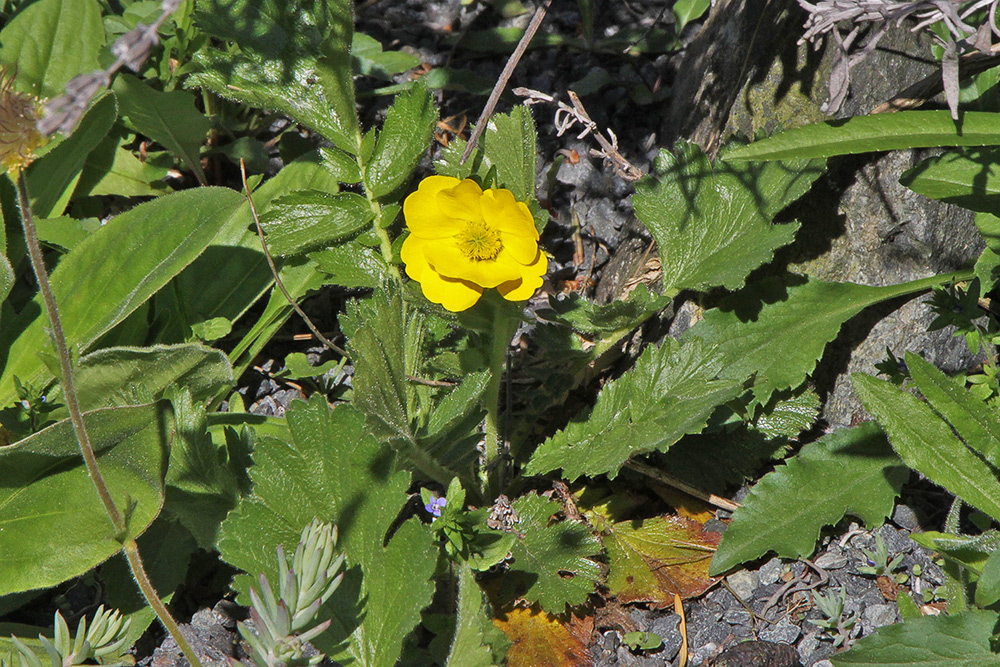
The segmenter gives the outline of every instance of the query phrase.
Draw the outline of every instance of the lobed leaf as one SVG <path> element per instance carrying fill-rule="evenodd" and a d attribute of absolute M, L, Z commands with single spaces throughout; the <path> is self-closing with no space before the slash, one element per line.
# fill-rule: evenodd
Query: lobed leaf
<path fill-rule="evenodd" d="M 994 470 L 967 447 L 954 433 L 948 423 L 936 414 L 927 404 L 892 384 L 861 373 L 851 375 L 854 387 L 866 409 L 873 415 L 886 432 L 892 446 L 907 465 L 991 517 L 1000 518 L 1000 483 Z"/>
<path fill-rule="evenodd" d="M 895 498 L 908 473 L 886 442 L 883 434 L 876 424 L 868 423 L 852 428 L 839 430 L 803 447 L 799 454 L 763 477 L 753 488 L 733 515 L 711 564 L 710 572 L 717 574 L 772 551 L 780 557 L 799 558 L 812 554 L 823 526 L 836 524 L 846 514 L 856 515 L 870 526 L 879 525 L 893 510 Z"/>
<path fill-rule="evenodd" d="M 66 419 L 10 446 L 0 448 L 0 468 L 4 471 L 0 493 L 0 595 L 27 590 L 50 587 L 84 573 L 119 551 L 122 545 L 84 465 L 72 424 Z M 163 484 L 172 420 L 164 402 L 150 405 L 99 410 L 86 413 L 84 419 L 102 473 L 119 511 L 129 509 L 129 535 L 140 536 L 159 513 L 163 500 Z"/>
<path fill-rule="evenodd" d="M 536 609 L 515 608 L 502 617 L 495 620 L 495 624 L 503 631 L 512 642 L 505 664 L 509 667 L 574 667 L 592 664 L 592 656 L 588 648 L 589 633 L 574 632 L 574 626 L 581 622 L 574 615 L 567 623 L 549 613 Z"/>
<path fill-rule="evenodd" d="M 378 135 L 373 157 L 366 167 L 365 178 L 368 189 L 375 198 L 382 198 L 392 193 L 406 184 L 421 158 L 428 151 L 437 115 L 432 98 L 424 83 L 418 82 L 411 90 L 400 94 L 389 109 L 382 129 Z"/>
<path fill-rule="evenodd" d="M 731 151 L 723 158 L 728 161 L 745 160 L 760 160 L 828 158 L 838 155 L 947 146 L 984 146 L 997 145 L 1000 132 L 1000 119 L 992 112 L 963 112 L 957 121 L 952 119 L 949 111 L 911 111 L 855 117 L 844 120 L 828 121 L 791 129 L 774 136 Z"/>
<path fill-rule="evenodd" d="M 636 215 L 656 239 L 663 271 L 663 288 L 669 295 L 686 288 L 703 291 L 716 285 L 738 290 L 752 270 L 772 259 L 774 252 L 794 239 L 799 224 L 771 225 L 771 219 L 782 209 L 802 195 L 822 172 L 823 164 L 806 162 L 754 164 L 737 167 L 723 163 L 712 164 L 696 145 L 681 143 L 675 147 L 676 155 L 662 150 L 655 163 L 655 174 L 637 183 L 634 204 Z"/>
<path fill-rule="evenodd" d="M 508 114 L 494 114 L 487 122 L 487 127 L 481 138 L 482 153 L 487 163 L 495 167 L 500 187 L 510 190 L 517 201 L 528 202 L 535 199 L 536 140 L 536 132 L 530 109 L 527 105 L 518 105 Z"/>
<path fill-rule="evenodd" d="M 581 476 L 607 474 L 613 478 L 630 457 L 656 450 L 665 451 L 685 434 L 700 432 L 716 407 L 736 397 L 742 390 L 743 378 L 734 379 L 727 368 L 725 378 L 718 377 L 722 369 L 718 355 L 697 340 L 690 340 L 682 345 L 668 338 L 659 348 L 649 347 L 640 356 L 633 369 L 606 385 L 590 413 L 579 417 L 540 445 L 528 463 L 524 473 L 533 476 L 561 468 L 565 478 L 571 481 Z"/>
<path fill-rule="evenodd" d="M 956 615 L 926 616 L 908 620 L 904 623 L 879 628 L 873 635 L 860 639 L 850 651 L 832 656 L 830 660 L 835 667 L 845 665 L 880 667 L 983 667 L 997 664 L 1000 658 L 991 648 L 991 640 L 996 630 L 998 614 L 988 611 L 970 611 Z"/>
<path fill-rule="evenodd" d="M 308 254 L 309 259 L 315 264 L 317 269 L 328 275 L 324 282 L 350 288 L 368 288 L 373 289 L 391 279 L 388 266 L 380 252 L 356 242 L 348 241 L 327 249 L 316 251 Z"/>
<path fill-rule="evenodd" d="M 300 190 L 275 198 L 260 222 L 267 233 L 268 245 L 273 254 L 284 256 L 296 254 L 330 244 L 350 236 L 369 226 L 374 217 L 374 213 L 368 201 L 358 194 L 345 192 L 332 194 L 324 192 Z"/>

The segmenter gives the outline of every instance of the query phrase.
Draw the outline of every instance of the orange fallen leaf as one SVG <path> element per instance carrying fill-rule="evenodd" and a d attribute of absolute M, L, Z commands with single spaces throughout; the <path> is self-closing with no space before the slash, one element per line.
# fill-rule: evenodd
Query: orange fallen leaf
<path fill-rule="evenodd" d="M 705 531 L 700 523 L 683 517 L 673 516 L 660 516 L 640 522 L 621 522 L 614 524 L 604 540 L 609 563 L 608 589 L 623 603 L 644 602 L 661 609 L 671 605 L 675 593 L 685 599 L 701 595 L 719 579 L 708 574 L 708 566 L 722 536 L 718 533 Z"/>
<path fill-rule="evenodd" d="M 587 647 L 593 627 L 593 619 L 581 619 L 573 617 L 566 623 L 536 607 L 530 609 L 518 608 L 511 611 L 503 618 L 498 618 L 493 621 L 507 636 L 512 643 L 507 655 L 507 667 L 587 667 L 592 665 L 592 657 Z"/>

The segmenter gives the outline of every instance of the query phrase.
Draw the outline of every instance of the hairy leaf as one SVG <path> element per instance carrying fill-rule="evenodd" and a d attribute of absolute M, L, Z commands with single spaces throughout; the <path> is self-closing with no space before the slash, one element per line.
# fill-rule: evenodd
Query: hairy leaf
<path fill-rule="evenodd" d="M 406 184 L 422 156 L 428 151 L 437 115 L 432 98 L 425 85 L 418 82 L 411 91 L 399 94 L 388 111 L 384 125 L 378 136 L 374 154 L 366 169 L 366 182 L 371 193 L 376 197 L 384 197 Z"/>
<path fill-rule="evenodd" d="M 4 301 L 10 292 L 15 280 L 12 268 L 6 257 L 0 254 L 0 302 Z"/>
<path fill-rule="evenodd" d="M 592 657 L 584 639 L 573 632 L 571 627 L 573 622 L 567 623 L 553 615 L 537 609 L 516 608 L 494 622 L 511 640 L 512 646 L 507 655 L 506 664 L 510 667 L 571 667 L 592 664 Z"/>
<path fill-rule="evenodd" d="M 885 430 L 893 447 L 907 465 L 978 509 L 995 518 L 1000 518 L 1000 484 L 994 471 L 956 437 L 950 426 L 925 403 L 890 383 L 856 372 L 852 377 L 853 385 L 866 409 L 875 417 Z"/>
<path fill-rule="evenodd" d="M 725 156 L 725 160 L 771 160 L 797 158 L 826 158 L 839 155 L 914 148 L 934 148 L 942 146 L 995 146 L 1000 128 L 1000 119 L 992 112 L 965 112 L 957 122 L 952 119 L 949 111 L 903 111 L 896 113 L 859 116 L 844 120 L 828 121 L 791 129 L 777 135 L 731 151 Z"/>
<path fill-rule="evenodd" d="M 389 268 L 380 252 L 356 242 L 348 241 L 327 249 L 309 253 L 308 257 L 314 262 L 317 268 L 327 274 L 326 283 L 351 288 L 360 287 L 373 289 L 390 279 Z"/>
<path fill-rule="evenodd" d="M 242 199 L 237 192 L 220 188 L 209 187 L 180 192 L 144 203 L 114 218 L 81 242 L 65 256 L 52 274 L 51 281 L 69 345 L 84 351 L 101 335 L 122 320 L 179 273 L 199 255 L 235 214 Z M 16 399 L 13 379 L 15 374 L 23 381 L 43 386 L 50 375 L 38 354 L 40 341 L 47 340 L 47 321 L 41 314 L 41 299 L 38 295 L 32 308 L 26 308 L 14 328 L 21 332 L 10 345 L 6 366 L 0 380 L 0 405 L 8 405 Z"/>
<path fill-rule="evenodd" d="M 484 636 L 484 624 L 491 622 L 484 612 L 488 607 L 484 600 L 483 592 L 476 581 L 474 573 L 467 563 L 461 563 L 458 567 L 458 597 L 455 632 L 446 663 L 446 667 L 494 667 L 495 663 L 490 649 Z"/>
<path fill-rule="evenodd" d="M 836 337 L 843 323 L 869 306 L 885 300 L 925 290 L 936 284 L 945 282 L 954 276 L 936 276 L 901 284 L 882 287 L 843 283 L 830 283 L 812 280 L 803 283 L 786 285 L 775 279 L 766 279 L 725 300 L 721 307 L 707 311 L 703 320 L 687 331 L 684 337 L 696 337 L 718 346 L 729 373 L 744 376 L 755 375 L 754 393 L 759 401 L 766 402 L 775 391 L 799 386 L 812 371 L 827 343 Z"/>
<path fill-rule="evenodd" d="M 54 98 L 64 93 L 63 87 L 73 76 L 99 68 L 98 55 L 105 42 L 104 30 L 101 21 L 101 8 L 95 0 L 42 0 L 22 9 L 0 32 L 0 64 L 10 73 L 16 72 L 15 87 L 39 98 Z"/>
<path fill-rule="evenodd" d="M 137 131 L 159 143 L 179 158 L 193 171 L 200 182 L 205 184 L 205 175 L 201 165 L 200 155 L 201 147 L 211 126 L 211 121 L 202 113 L 196 109 L 194 96 L 190 91 L 180 90 L 161 92 L 150 87 L 134 76 L 124 74 L 117 77 L 113 88 L 118 97 L 121 115 L 128 118 Z"/>
<path fill-rule="evenodd" d="M 701 595 L 718 580 L 708 573 L 709 563 L 719 542 L 720 533 L 706 532 L 698 522 L 678 516 L 661 516 L 637 522 L 625 521 L 611 525 L 604 539 L 610 569 L 607 584 L 610 592 L 623 604 L 642 602 L 661 610 L 673 604 L 675 593 L 686 599 Z"/>
<path fill-rule="evenodd" d="M 952 379 L 918 355 L 907 352 L 905 358 L 907 366 L 917 387 L 937 413 L 947 420 L 966 444 L 978 451 L 990 463 L 995 466 L 1000 465 L 1000 419 L 995 411 L 965 388 L 964 383 Z"/>
<path fill-rule="evenodd" d="M 5 482 L 0 487 L 0 571 L 0 595 L 52 586 L 84 573 L 120 550 L 122 546 L 84 465 L 72 424 L 67 419 L 0 450 L 0 468 Z M 129 515 L 129 534 L 138 537 L 159 513 L 163 500 L 163 483 L 171 426 L 170 414 L 163 403 L 101 410 L 87 413 L 84 418 L 97 461 L 116 505 L 122 513 L 134 503 Z"/>
<path fill-rule="evenodd" d="M 203 30 L 214 37 L 240 44 L 240 51 L 202 50 L 195 53 L 194 60 L 200 70 L 190 76 L 185 85 L 207 87 L 219 96 L 261 108 L 278 111 L 318 132 L 339 148 L 353 154 L 358 152 L 358 127 L 350 65 L 350 46 L 353 27 L 349 0 L 324 0 L 310 4 L 307 8 L 277 0 L 210 0 L 200 4 L 195 20 Z"/>
<path fill-rule="evenodd" d="M 334 625 L 312 642 L 336 661 L 354 660 L 353 664 L 365 667 L 393 667 L 405 637 L 420 620 L 420 610 L 430 603 L 434 588 L 432 578 L 437 556 L 429 533 L 414 520 L 403 522 L 384 543 L 407 497 L 410 474 L 394 470 L 392 451 L 371 434 L 362 415 L 348 405 L 332 410 L 318 393 L 307 403 L 294 403 L 287 413 L 292 442 L 269 437 L 260 438 L 254 451 L 253 494 L 243 499 L 224 524 L 219 548 L 224 560 L 250 573 L 265 573 L 275 585 L 277 573 L 275 547 L 282 543 L 287 554 L 293 553 L 302 528 L 314 518 L 335 522 L 341 534 L 338 546 L 346 555 L 345 580 L 320 614 L 331 614 Z M 239 576 L 233 585 L 245 596 L 251 577 Z"/>
<path fill-rule="evenodd" d="M 696 145 L 682 143 L 675 146 L 676 156 L 662 150 L 655 163 L 656 174 L 639 182 L 634 200 L 636 215 L 654 236 L 659 250 L 665 290 L 669 295 L 686 288 L 701 290 L 720 285 L 730 289 L 739 289 L 751 271 L 772 258 L 775 250 L 792 242 L 799 224 L 771 225 L 771 219 L 782 209 L 802 195 L 822 172 L 821 162 L 807 162 L 755 164 L 737 167 L 723 163 L 712 164 Z"/>
<path fill-rule="evenodd" d="M 782 557 L 797 558 L 812 555 L 822 526 L 836 524 L 846 513 L 857 516 L 870 526 L 878 525 L 891 514 L 896 496 L 907 474 L 875 423 L 869 423 L 853 428 L 839 430 L 805 446 L 794 458 L 762 478 L 735 512 L 711 564 L 711 572 L 719 573 L 771 551 Z"/>
<path fill-rule="evenodd" d="M 367 227 L 374 217 L 374 212 L 366 199 L 358 194 L 344 192 L 332 194 L 324 192 L 303 190 L 276 197 L 261 221 L 266 232 L 269 248 L 273 254 L 282 256 L 295 254 L 329 244 L 345 238 Z"/>
<path fill-rule="evenodd" d="M 984 667 L 997 664 L 1000 657 L 991 649 L 991 642 L 998 620 L 997 613 L 986 611 L 970 611 L 956 616 L 927 616 L 908 620 L 904 623 L 879 628 L 873 635 L 863 638 L 848 652 L 835 655 L 830 658 L 835 667 L 846 665 L 878 667 Z"/>
<path fill-rule="evenodd" d="M 685 434 L 700 432 L 715 408 L 738 395 L 742 390 L 743 378 L 733 379 L 727 368 L 725 378 L 718 378 L 722 368 L 718 355 L 695 339 L 682 344 L 668 338 L 659 348 L 649 347 L 640 356 L 632 370 L 604 387 L 593 410 L 546 440 L 536 451 L 527 465 L 526 474 L 533 475 L 561 468 L 565 478 L 572 481 L 583 475 L 607 474 L 613 478 L 629 457 L 655 450 L 665 451 Z"/>
<path fill-rule="evenodd" d="M 494 114 L 487 122 L 487 128 L 481 138 L 482 152 L 486 162 L 495 167 L 500 187 L 510 190 L 518 201 L 527 202 L 535 199 L 536 139 L 536 132 L 530 109 L 525 104 L 514 108 L 509 115 L 503 114 Z"/>
<path fill-rule="evenodd" d="M 515 501 L 514 510 L 520 521 L 514 525 L 519 534 L 511 549 L 513 560 L 504 578 L 502 594 L 506 599 L 523 598 L 530 603 L 539 603 L 542 608 L 553 614 L 563 614 L 571 607 L 583 604 L 601 576 L 599 565 L 588 557 L 601 553 L 601 545 L 584 524 L 567 521 L 549 525 L 551 517 L 562 509 L 559 504 L 531 493 Z"/>

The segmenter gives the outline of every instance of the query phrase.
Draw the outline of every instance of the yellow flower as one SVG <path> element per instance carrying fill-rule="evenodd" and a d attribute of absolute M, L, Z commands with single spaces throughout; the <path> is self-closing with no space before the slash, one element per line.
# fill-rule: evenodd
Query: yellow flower
<path fill-rule="evenodd" d="M 46 141 L 35 128 L 38 114 L 38 103 L 33 97 L 16 92 L 12 88 L 13 79 L 8 77 L 4 72 L 0 71 L 0 168 L 7 171 L 13 177 L 33 160 L 35 150 Z"/>
<path fill-rule="evenodd" d="M 406 198 L 403 209 L 405 221 L 411 233 L 402 245 L 401 254 L 408 275 L 420 284 L 426 298 L 454 312 L 462 311 L 476 304 L 485 288 L 496 288 L 503 297 L 511 301 L 527 300 L 540 287 L 547 268 L 547 258 L 538 246 L 538 234 L 528 207 L 505 189 L 482 190 L 476 182 L 444 176 L 432 176 L 423 180 L 416 191 Z"/>

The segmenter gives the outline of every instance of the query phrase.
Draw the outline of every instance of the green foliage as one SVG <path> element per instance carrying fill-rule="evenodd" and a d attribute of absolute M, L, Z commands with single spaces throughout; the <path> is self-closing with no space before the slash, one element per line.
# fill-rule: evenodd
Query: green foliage
<path fill-rule="evenodd" d="M 508 601 L 521 596 L 530 603 L 538 602 L 547 611 L 554 614 L 564 614 L 571 607 L 582 605 L 593 591 L 601 573 L 599 565 L 589 558 L 601 552 L 600 541 L 581 523 L 566 521 L 550 525 L 550 518 L 561 509 L 559 504 L 533 494 L 528 494 L 518 499 L 513 506 L 520 521 L 516 524 L 518 538 L 511 547 L 512 561 L 503 582 L 502 594 Z"/>
<path fill-rule="evenodd" d="M 696 338 L 681 344 L 668 338 L 659 348 L 649 347 L 638 359 L 634 368 L 604 388 L 592 412 L 574 420 L 564 429 L 548 439 L 536 450 L 525 470 L 526 474 L 535 475 L 561 468 L 565 478 L 571 481 L 583 475 L 607 474 L 613 478 L 630 457 L 656 450 L 665 451 L 685 434 L 701 432 L 714 409 L 741 394 L 744 378 L 733 375 L 719 363 L 718 358 Z"/>
<path fill-rule="evenodd" d="M 341 240 L 354 234 L 367 227 L 374 217 L 374 213 L 365 198 L 353 193 L 330 193 L 301 190 L 274 199 L 261 222 L 267 233 L 269 249 L 274 255 L 292 255 Z"/>
<path fill-rule="evenodd" d="M 821 528 L 837 523 L 846 513 L 858 516 L 870 526 L 877 526 L 892 513 L 895 499 L 908 473 L 887 445 L 879 428 L 871 423 L 850 429 L 842 429 L 805 446 L 797 456 L 762 478 L 735 512 L 712 562 L 711 572 L 719 573 L 771 551 L 782 557 L 802 557 L 813 553 Z"/>
<path fill-rule="evenodd" d="M 771 260 L 775 250 L 793 241 L 798 224 L 771 225 L 771 221 L 777 213 L 802 195 L 822 172 L 821 162 L 759 163 L 735 167 L 726 163 L 712 165 L 696 145 L 682 143 L 675 146 L 675 154 L 661 150 L 655 164 L 655 175 L 638 182 L 634 203 L 636 214 L 657 241 L 663 272 L 664 292 L 672 295 L 683 289 L 703 290 L 720 285 L 730 289 L 740 289 L 750 271 Z"/>
<path fill-rule="evenodd" d="M 0 466 L 4 471 L 4 485 L 0 490 L 0 548 L 6 556 L 0 565 L 0 595 L 51 586 L 86 572 L 122 548 L 81 458 L 72 426 L 67 419 L 9 447 L 0 448 Z M 163 479 L 171 427 L 171 418 L 163 403 L 101 410 L 88 413 L 84 418 L 98 461 L 114 501 L 124 507 L 132 507 L 129 517 L 129 533 L 139 536 L 160 512 L 163 501 Z"/>
<path fill-rule="evenodd" d="M 377 140 L 372 158 L 367 164 L 365 178 L 366 188 L 376 198 L 385 197 L 407 183 L 421 157 L 427 150 L 437 116 L 430 93 L 423 84 L 419 83 L 408 92 L 398 95 L 392 107 L 388 110 L 385 122 Z"/>

